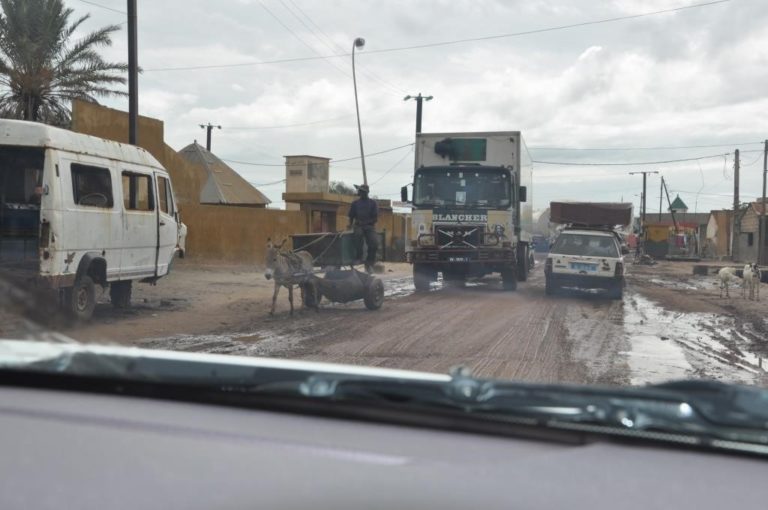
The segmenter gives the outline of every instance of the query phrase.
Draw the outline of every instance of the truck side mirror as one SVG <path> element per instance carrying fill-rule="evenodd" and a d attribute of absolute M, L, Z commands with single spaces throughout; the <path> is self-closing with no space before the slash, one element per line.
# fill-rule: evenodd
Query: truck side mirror
<path fill-rule="evenodd" d="M 402 203 L 403 202 L 408 202 L 408 192 L 407 185 L 402 187 L 401 188 L 401 194 L 400 194 Z"/>
<path fill-rule="evenodd" d="M 519 188 L 519 192 L 520 202 L 527 202 L 527 187 L 525 186 L 520 186 Z"/>

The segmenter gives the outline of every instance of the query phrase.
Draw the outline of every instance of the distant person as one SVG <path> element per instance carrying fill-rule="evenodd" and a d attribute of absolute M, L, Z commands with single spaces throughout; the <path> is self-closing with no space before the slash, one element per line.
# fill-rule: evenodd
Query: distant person
<path fill-rule="evenodd" d="M 348 214 L 350 225 L 354 232 L 356 255 L 358 261 L 363 260 L 363 241 L 367 246 L 367 253 L 365 259 L 365 268 L 367 272 L 371 273 L 376 260 L 376 256 L 378 248 L 378 241 L 375 228 L 378 218 L 378 209 L 376 201 L 369 198 L 369 186 L 365 184 L 358 187 L 358 194 L 359 198 L 352 203 Z"/>

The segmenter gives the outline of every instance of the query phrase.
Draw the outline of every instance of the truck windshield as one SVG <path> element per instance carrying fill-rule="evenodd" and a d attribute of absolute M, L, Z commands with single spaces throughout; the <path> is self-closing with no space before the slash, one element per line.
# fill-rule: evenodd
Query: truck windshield
<path fill-rule="evenodd" d="M 584 256 L 603 257 L 619 257 L 619 254 L 616 242 L 613 238 L 606 236 L 579 234 L 573 234 L 563 233 L 557 239 L 549 253 L 555 254 Z"/>
<path fill-rule="evenodd" d="M 512 191 L 511 178 L 509 170 L 501 167 L 430 167 L 417 170 L 414 183 L 414 206 L 443 206 L 476 207 L 504 209 L 508 208 L 512 202 Z"/>

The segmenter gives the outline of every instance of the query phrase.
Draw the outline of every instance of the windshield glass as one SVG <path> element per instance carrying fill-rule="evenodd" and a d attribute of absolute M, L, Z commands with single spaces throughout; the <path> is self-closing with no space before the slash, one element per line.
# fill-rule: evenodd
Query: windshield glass
<path fill-rule="evenodd" d="M 768 388 L 768 202 L 762 196 L 768 122 L 757 115 L 767 107 L 768 2 L 757 0 L 674 0 L 419 1 L 416 8 L 378 0 L 143 1 L 83 0 L 2 0 L 0 12 L 0 365 L 56 371 L 81 370 L 159 381 L 203 381 L 294 382 L 283 389 L 365 402 L 403 396 L 398 388 L 308 383 L 312 371 L 375 377 L 390 368 L 403 377 L 467 383 L 438 393 L 455 410 L 481 414 L 484 403 L 524 408 L 524 403 L 477 380 L 624 391 L 683 381 Z M 648 425 L 632 412 L 615 414 L 579 401 L 574 417 Z M 156 362 L 153 357 L 211 356 L 233 370 Z M 2 340 L 67 347 L 44 362 L 37 353 L 3 348 Z M 552 409 L 540 393 L 535 417 Z M 676 390 L 690 397 L 702 386 L 679 385 Z M 761 413 L 759 398 L 741 406 Z"/>
<path fill-rule="evenodd" d="M 619 257 L 619 252 L 618 247 L 614 238 L 605 236 L 581 234 L 563 233 L 557 238 L 550 251 L 554 254 L 587 256 L 594 257 Z"/>
<path fill-rule="evenodd" d="M 508 170 L 501 168 L 449 167 L 421 168 L 416 172 L 414 184 L 414 206 L 448 206 L 495 208 L 508 208 L 511 203 L 511 179 Z"/>

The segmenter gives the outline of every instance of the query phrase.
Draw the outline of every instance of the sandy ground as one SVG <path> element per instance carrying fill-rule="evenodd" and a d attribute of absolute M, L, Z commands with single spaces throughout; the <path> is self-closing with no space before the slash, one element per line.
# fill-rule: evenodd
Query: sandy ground
<path fill-rule="evenodd" d="M 286 290 L 281 290 L 276 317 L 268 317 L 273 286 L 256 268 L 178 264 L 173 273 L 155 286 L 137 285 L 134 290 L 134 306 L 128 310 L 114 310 L 104 295 L 91 324 L 63 326 L 59 331 L 80 341 L 117 343 L 155 348 L 294 358 L 443 372 L 458 364 L 469 366 L 477 375 L 534 381 L 615 384 L 633 384 L 687 377 L 705 377 L 749 383 L 768 384 L 762 357 L 768 357 L 768 287 L 761 302 L 741 299 L 740 289 L 732 290 L 732 299 L 720 299 L 714 276 L 693 276 L 691 263 L 675 263 L 629 267 L 628 288 L 622 301 L 610 301 L 597 292 L 564 291 L 556 296 L 545 296 L 542 265 L 514 292 L 502 292 L 498 279 L 492 277 L 457 288 L 435 284 L 429 293 L 414 293 L 408 264 L 389 264 L 383 275 L 387 296 L 383 309 L 371 313 L 359 301 L 343 305 L 324 303 L 319 312 L 298 309 L 293 319 L 289 316 Z"/>

